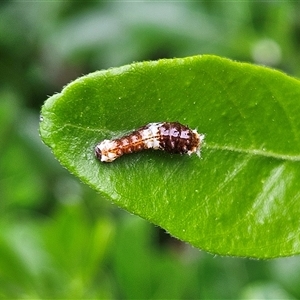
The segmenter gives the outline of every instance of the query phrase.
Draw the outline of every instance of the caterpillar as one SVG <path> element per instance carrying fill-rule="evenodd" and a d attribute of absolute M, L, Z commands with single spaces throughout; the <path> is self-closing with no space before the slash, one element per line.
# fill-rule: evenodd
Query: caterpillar
<path fill-rule="evenodd" d="M 200 157 L 200 147 L 205 137 L 203 134 L 199 134 L 196 129 L 193 130 L 184 125 L 183 125 L 178 122 L 159 122 L 157 123 L 150 123 L 137 129 L 134 131 L 122 137 L 110 140 L 104 140 L 98 143 L 95 148 L 95 155 L 101 162 L 111 162 L 124 154 L 138 152 L 147 149 L 163 150 L 170 153 L 181 154 L 186 154 L 190 155 L 195 153 Z"/>

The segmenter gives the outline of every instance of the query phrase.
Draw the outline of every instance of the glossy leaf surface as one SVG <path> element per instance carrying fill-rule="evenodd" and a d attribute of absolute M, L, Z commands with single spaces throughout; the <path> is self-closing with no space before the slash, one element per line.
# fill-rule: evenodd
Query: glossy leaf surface
<path fill-rule="evenodd" d="M 57 158 L 67 169 L 93 188 L 121 207 L 164 228 L 174 236 L 206 251 L 218 254 L 266 258 L 292 255 L 300 252 L 300 87 L 300 82 L 278 71 L 243 63 L 239 63 L 213 56 L 197 56 L 188 58 L 144 62 L 92 73 L 76 80 L 64 88 L 62 92 L 49 98 L 42 108 L 41 136 Z M 202 148 L 201 158 L 194 156 L 171 155 L 161 151 L 147 151 L 124 156 L 111 163 L 101 163 L 94 157 L 94 147 L 99 141 L 116 137 L 150 122 L 178 121 L 205 134 L 205 144 Z"/>

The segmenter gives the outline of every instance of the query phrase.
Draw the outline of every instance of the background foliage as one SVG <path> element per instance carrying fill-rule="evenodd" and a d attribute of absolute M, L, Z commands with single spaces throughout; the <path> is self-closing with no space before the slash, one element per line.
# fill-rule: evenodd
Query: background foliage
<path fill-rule="evenodd" d="M 300 44 L 300 2 L 237 2 L 233 3 L 225 2 L 148 2 L 0 2 L 0 208 L 0 298 L 73 298 L 106 299 L 127 298 L 252 298 L 281 298 L 292 299 L 300 297 L 299 278 L 300 257 L 282 259 L 271 261 L 261 261 L 211 256 L 179 242 L 140 218 L 128 214 L 115 207 L 75 179 L 57 163 L 48 149 L 41 142 L 38 135 L 38 121 L 40 108 L 47 96 L 61 90 L 64 85 L 77 77 L 92 71 L 142 60 L 187 56 L 206 53 L 215 54 L 239 60 L 265 64 L 282 70 L 296 77 L 300 75 L 300 56 L 298 51 Z"/>

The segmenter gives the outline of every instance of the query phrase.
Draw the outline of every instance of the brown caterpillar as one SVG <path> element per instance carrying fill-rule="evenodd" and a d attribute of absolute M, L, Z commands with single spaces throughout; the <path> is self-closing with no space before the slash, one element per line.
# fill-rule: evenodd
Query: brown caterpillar
<path fill-rule="evenodd" d="M 138 152 L 144 149 L 148 149 L 163 150 L 170 153 L 188 154 L 189 155 L 195 153 L 200 157 L 200 147 L 204 139 L 204 135 L 197 132 L 197 130 L 193 130 L 177 122 L 163 122 L 159 123 L 150 123 L 136 130 L 131 133 L 120 138 L 109 140 L 104 140 L 97 144 L 95 148 L 95 154 L 98 159 L 103 162 L 111 162 L 124 154 Z"/>

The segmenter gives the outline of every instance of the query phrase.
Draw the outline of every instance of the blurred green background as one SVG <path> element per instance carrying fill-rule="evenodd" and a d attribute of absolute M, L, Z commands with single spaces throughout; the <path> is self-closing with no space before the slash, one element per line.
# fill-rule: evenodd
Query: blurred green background
<path fill-rule="evenodd" d="M 60 166 L 48 149 L 41 141 L 38 134 L 40 108 L 47 97 L 61 90 L 63 86 L 80 76 L 96 70 L 122 65 L 137 61 L 189 56 L 199 54 L 215 54 L 237 60 L 267 65 L 284 71 L 296 77 L 300 76 L 300 1 L 275 2 L 239 1 L 234 2 L 206 1 L 172 2 L 62 1 L 1 1 L 0 6 L 0 299 L 9 299 L 218 299 L 300 299 L 300 257 L 295 257 L 264 261 L 225 257 L 215 257 L 171 238 L 167 233 L 151 224 L 116 207 L 80 182 Z"/>

